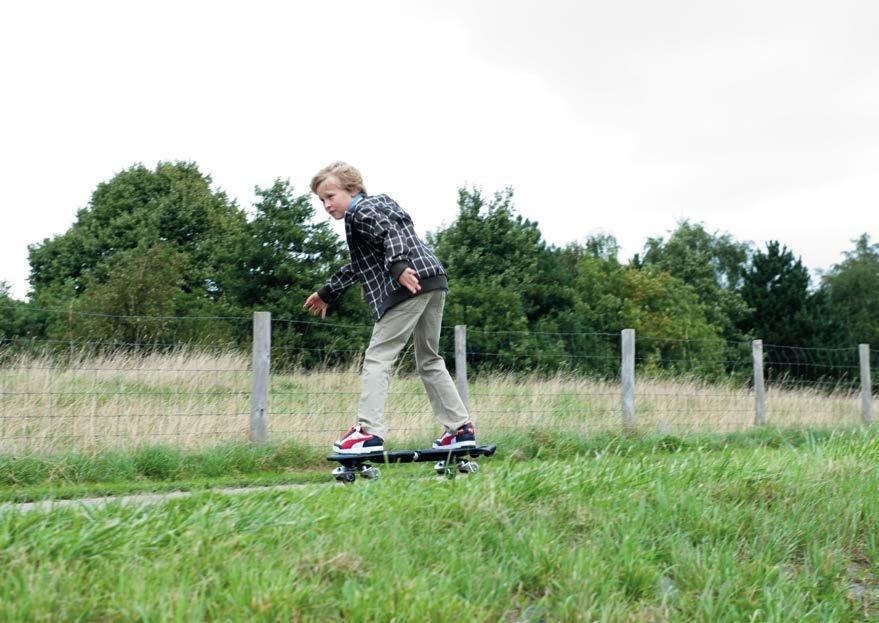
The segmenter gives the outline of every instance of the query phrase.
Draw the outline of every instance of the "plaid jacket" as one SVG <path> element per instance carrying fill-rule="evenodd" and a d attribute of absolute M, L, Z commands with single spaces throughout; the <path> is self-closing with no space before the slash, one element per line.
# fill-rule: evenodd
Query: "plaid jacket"
<path fill-rule="evenodd" d="M 351 261 L 336 272 L 318 292 L 322 300 L 330 304 L 338 299 L 347 288 L 360 280 L 375 319 L 379 320 L 389 308 L 413 296 L 405 287 L 401 286 L 397 280 L 405 268 L 410 267 L 415 270 L 421 286 L 421 293 L 438 289 L 448 289 L 447 273 L 441 263 L 416 234 L 411 218 L 392 198 L 382 194 L 364 198 L 345 213 L 345 230 Z"/>

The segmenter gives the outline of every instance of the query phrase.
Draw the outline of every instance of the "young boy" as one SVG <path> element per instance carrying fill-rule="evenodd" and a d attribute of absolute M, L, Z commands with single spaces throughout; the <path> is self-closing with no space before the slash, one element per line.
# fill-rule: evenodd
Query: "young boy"
<path fill-rule="evenodd" d="M 316 316 L 319 312 L 324 319 L 328 305 L 336 301 L 346 288 L 360 281 L 376 322 L 365 355 L 357 423 L 332 445 L 335 451 L 344 454 L 359 454 L 384 450 L 385 429 L 382 423 L 388 388 L 390 368 L 414 331 L 415 338 L 416 369 L 424 384 L 435 416 L 444 427 L 441 437 L 434 442 L 433 448 L 446 449 L 476 446 L 475 432 L 466 409 L 438 352 L 443 306 L 448 287 L 447 274 L 441 263 L 416 234 L 410 216 L 394 201 L 386 195 L 368 196 L 358 169 L 344 162 L 336 162 L 321 170 L 312 180 L 311 188 L 332 218 L 345 220 L 345 230 L 351 261 L 336 272 L 322 288 L 308 297 L 303 306 Z"/>

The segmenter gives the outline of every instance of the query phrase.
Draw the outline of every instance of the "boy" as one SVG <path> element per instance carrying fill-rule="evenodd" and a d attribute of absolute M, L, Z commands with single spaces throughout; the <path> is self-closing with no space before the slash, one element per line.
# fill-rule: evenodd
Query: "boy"
<path fill-rule="evenodd" d="M 376 321 L 364 360 L 358 422 L 333 444 L 335 452 L 345 454 L 360 454 L 384 450 L 385 429 L 382 424 L 391 366 L 413 332 L 415 336 L 416 369 L 424 384 L 435 416 L 444 427 L 444 433 L 433 444 L 433 448 L 446 449 L 476 446 L 475 432 L 466 409 L 438 352 L 443 307 L 448 287 L 447 275 L 443 266 L 416 234 L 410 216 L 386 195 L 368 196 L 358 169 L 344 162 L 336 162 L 321 170 L 311 181 L 311 188 L 332 218 L 344 221 L 351 262 L 337 271 L 322 288 L 308 297 L 303 306 L 316 316 L 319 312 L 324 319 L 327 308 L 351 285 L 360 280 Z"/>

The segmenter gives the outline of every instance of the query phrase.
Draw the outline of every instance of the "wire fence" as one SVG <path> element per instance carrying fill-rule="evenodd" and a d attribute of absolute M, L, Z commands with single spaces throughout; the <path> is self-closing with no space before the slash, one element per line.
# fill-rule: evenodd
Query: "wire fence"
<path fill-rule="evenodd" d="M 766 423 L 786 427 L 840 427 L 860 424 L 874 414 L 879 375 L 877 351 L 856 347 L 837 349 L 762 345 L 763 384 L 755 385 L 754 343 L 638 336 L 635 350 L 633 412 L 625 413 L 622 340 L 620 332 L 542 332 L 466 330 L 466 348 L 456 356 L 455 328 L 442 327 L 440 347 L 452 376 L 466 368 L 467 402 L 481 439 L 508 430 L 594 432 L 620 430 L 625 420 L 644 432 L 675 434 L 693 431 L 734 431 L 754 427 L 757 403 L 764 401 Z M 8 454 L 168 443 L 189 447 L 253 439 L 255 392 L 253 317 L 156 317 L 110 316 L 54 310 L 67 319 L 68 331 L 41 338 L 7 337 L 0 339 L 0 453 Z M 275 318 L 271 321 L 266 423 L 267 438 L 326 447 L 356 420 L 360 391 L 360 368 L 373 326 Z M 441 431 L 416 371 L 411 343 L 396 361 L 385 412 L 390 446 L 428 442 Z M 865 369 L 870 388 L 863 388 Z"/>
<path fill-rule="evenodd" d="M 249 343 L 251 319 L 230 317 L 168 317 L 116 316 L 59 310 L 37 309 L 33 312 L 53 316 L 55 331 L 49 336 L 0 338 L 0 453 L 47 452 L 70 449 L 93 449 L 149 443 L 170 443 L 190 446 L 247 438 L 251 396 L 252 368 L 242 342 Z"/>

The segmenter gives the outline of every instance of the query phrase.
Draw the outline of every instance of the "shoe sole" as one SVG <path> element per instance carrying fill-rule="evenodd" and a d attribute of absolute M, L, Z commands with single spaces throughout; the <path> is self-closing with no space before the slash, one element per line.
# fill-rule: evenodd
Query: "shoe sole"
<path fill-rule="evenodd" d="M 437 450 L 451 450 L 470 447 L 474 447 L 477 445 L 475 440 L 470 441 L 465 441 L 447 445 L 443 446 L 439 446 L 435 444 L 432 447 L 432 449 Z"/>
<path fill-rule="evenodd" d="M 375 452 L 384 452 L 383 446 L 379 446 L 365 447 L 349 449 L 342 449 L 334 445 L 333 449 L 337 454 L 348 455 L 354 455 L 367 454 Z"/>

